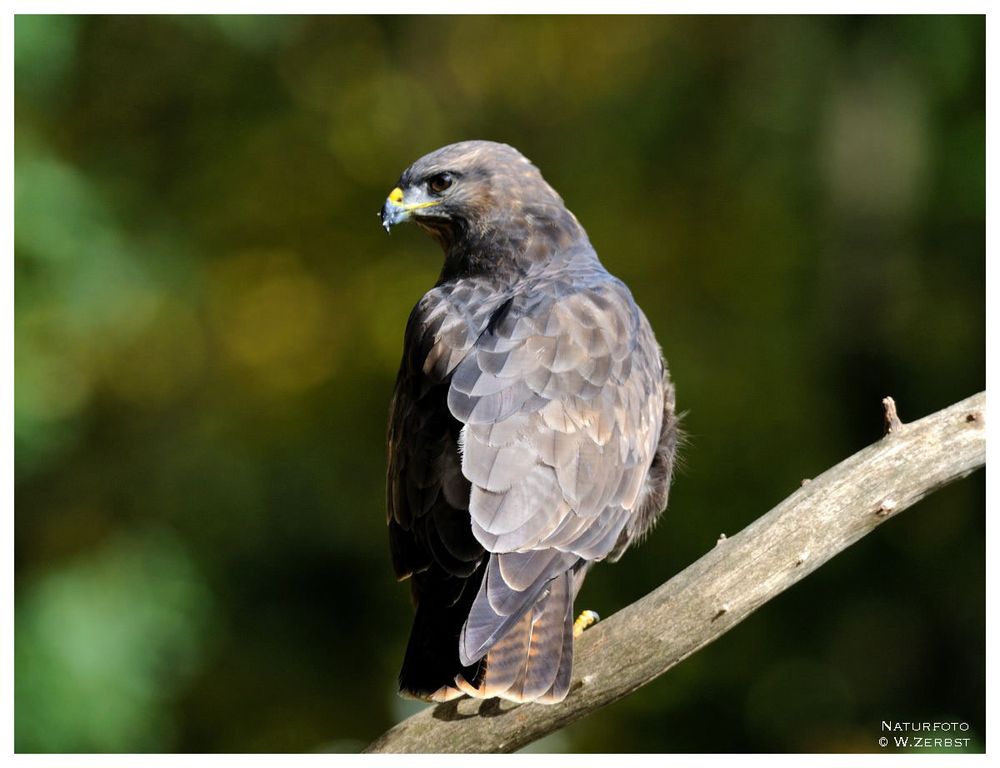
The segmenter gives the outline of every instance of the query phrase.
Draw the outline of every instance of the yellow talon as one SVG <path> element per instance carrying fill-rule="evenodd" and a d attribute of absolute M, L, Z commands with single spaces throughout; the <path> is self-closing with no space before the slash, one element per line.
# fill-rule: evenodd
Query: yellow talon
<path fill-rule="evenodd" d="M 574 637 L 579 637 L 587 629 L 600 621 L 600 617 L 597 612 L 590 610 L 583 610 L 573 624 L 573 633 Z"/>

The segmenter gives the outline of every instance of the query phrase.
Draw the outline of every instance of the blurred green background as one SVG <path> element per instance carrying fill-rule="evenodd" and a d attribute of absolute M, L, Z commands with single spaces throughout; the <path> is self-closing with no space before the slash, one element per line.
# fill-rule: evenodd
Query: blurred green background
<path fill-rule="evenodd" d="M 394 685 L 410 622 L 408 589 L 392 578 L 384 525 L 384 427 L 406 316 L 441 268 L 437 247 L 413 227 L 386 236 L 374 215 L 403 168 L 430 149 L 469 137 L 510 142 L 535 161 L 584 224 L 606 266 L 632 286 L 670 360 L 690 438 L 668 512 L 650 542 L 591 574 L 579 603 L 607 615 L 643 595 L 824 469 L 881 436 L 881 397 L 895 395 L 904 421 L 923 416 L 985 387 L 985 31 L 982 17 L 613 17 L 21 17 L 16 18 L 16 748 L 20 751 L 353 751 L 418 707 L 396 698 Z M 985 740 L 984 480 L 981 474 L 938 493 L 872 535 L 658 681 L 538 745 L 539 749 L 579 751 L 875 751 L 882 719 L 966 721 L 977 752 Z"/>

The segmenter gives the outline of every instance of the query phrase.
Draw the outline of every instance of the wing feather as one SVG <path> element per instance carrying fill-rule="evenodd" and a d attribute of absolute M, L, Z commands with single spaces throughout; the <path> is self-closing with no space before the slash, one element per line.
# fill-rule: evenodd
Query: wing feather
<path fill-rule="evenodd" d="M 624 285 L 606 277 L 596 286 L 569 289 L 573 281 L 553 281 L 546 290 L 516 294 L 494 304 L 496 316 L 480 319 L 480 331 L 454 370 L 447 397 L 449 411 L 463 426 L 461 472 L 471 487 L 468 506 L 473 536 L 492 555 L 465 629 L 462 642 L 463 664 L 481 657 L 500 634 L 520 618 L 550 581 L 579 561 L 604 559 L 615 548 L 634 510 L 656 446 L 663 403 L 659 350 L 645 321 Z M 456 333 L 450 338 L 468 345 L 470 335 Z"/>

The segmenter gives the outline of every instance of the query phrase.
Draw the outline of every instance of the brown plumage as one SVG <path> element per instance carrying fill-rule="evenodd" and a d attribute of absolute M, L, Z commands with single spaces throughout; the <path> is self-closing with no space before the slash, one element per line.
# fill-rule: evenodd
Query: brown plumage
<path fill-rule="evenodd" d="M 447 146 L 418 160 L 404 172 L 381 212 L 385 228 L 411 218 L 443 247 L 446 259 L 438 282 L 416 305 L 407 324 L 402 361 L 391 406 L 388 436 L 388 521 L 393 564 L 399 579 L 410 577 L 416 614 L 399 681 L 402 693 L 439 702 L 464 695 L 557 703 L 567 695 L 572 667 L 573 601 L 592 563 L 615 559 L 651 529 L 667 500 L 677 441 L 673 388 L 653 331 L 625 285 L 605 271 L 580 224 L 530 162 L 510 146 L 474 140 Z"/>

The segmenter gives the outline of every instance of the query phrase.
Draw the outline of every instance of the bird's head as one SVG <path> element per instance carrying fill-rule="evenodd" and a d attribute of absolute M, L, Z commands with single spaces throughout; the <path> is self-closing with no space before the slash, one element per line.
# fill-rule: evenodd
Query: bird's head
<path fill-rule="evenodd" d="M 447 252 L 456 244 L 480 243 L 495 240 L 498 232 L 507 236 L 520 232 L 549 215 L 563 217 L 568 214 L 559 195 L 546 183 L 538 169 L 517 150 L 507 145 L 488 141 L 467 141 L 446 146 L 422 157 L 403 172 L 396 187 L 389 194 L 380 212 L 382 223 L 387 232 L 396 224 L 411 220 L 437 240 Z"/>

